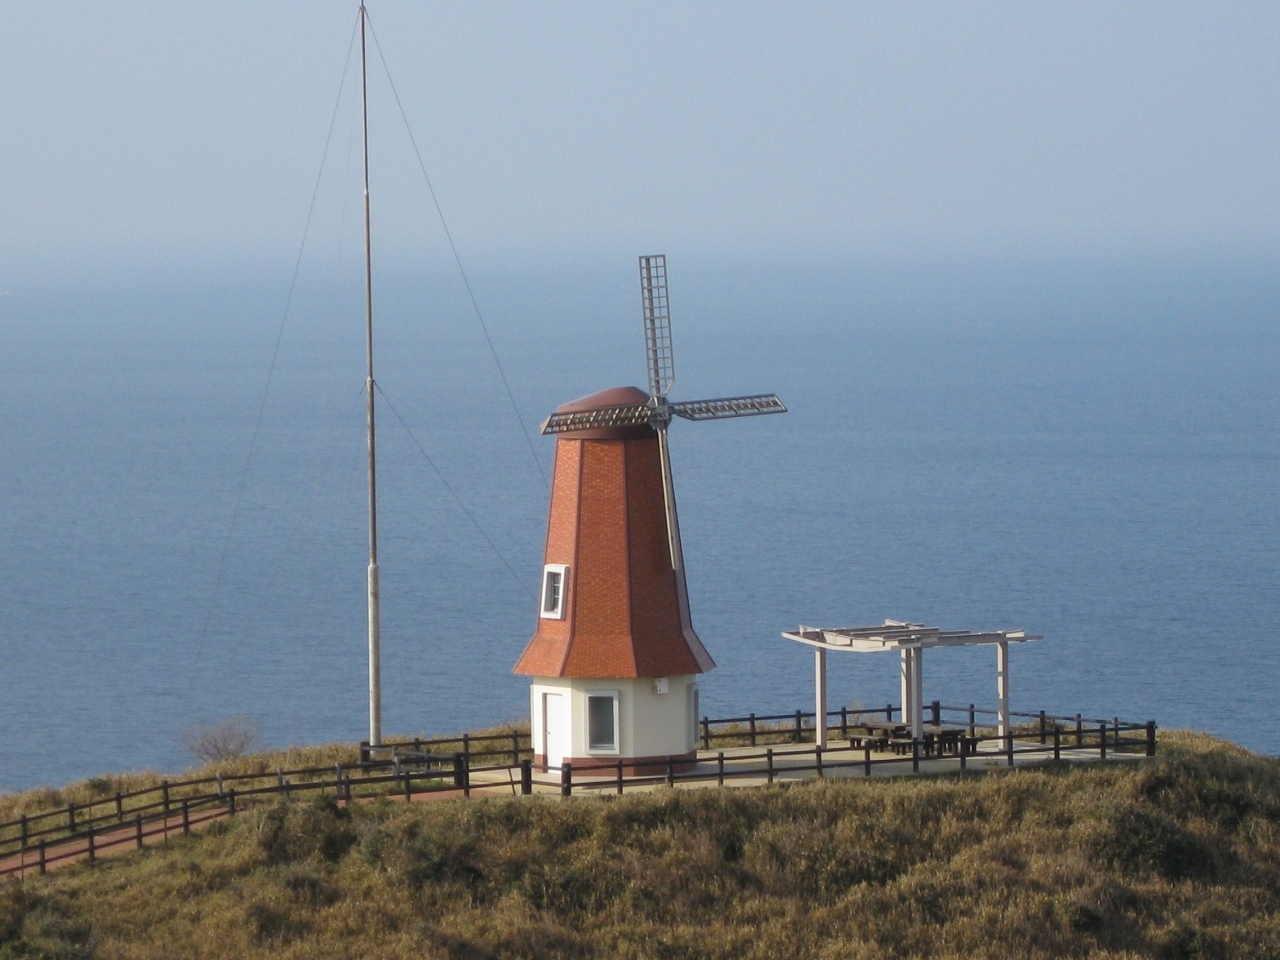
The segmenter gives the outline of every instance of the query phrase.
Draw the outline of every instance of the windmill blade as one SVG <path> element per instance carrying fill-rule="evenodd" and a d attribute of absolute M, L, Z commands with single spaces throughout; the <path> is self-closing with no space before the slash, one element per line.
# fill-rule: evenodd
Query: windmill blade
<path fill-rule="evenodd" d="M 670 413 L 683 418 L 696 421 L 761 415 L 787 412 L 787 408 L 775 394 L 768 394 L 697 401 L 682 402 L 669 405 Z"/>
<path fill-rule="evenodd" d="M 654 413 L 653 408 L 645 404 L 627 404 L 588 410 L 554 413 L 542 424 L 541 435 L 549 435 L 573 431 L 608 427 L 635 426 L 649 423 Z"/>
<path fill-rule="evenodd" d="M 651 397 L 665 398 L 675 381 L 673 352 L 668 301 L 665 254 L 639 257 L 642 292 L 642 304 L 645 332 L 650 392 Z"/>

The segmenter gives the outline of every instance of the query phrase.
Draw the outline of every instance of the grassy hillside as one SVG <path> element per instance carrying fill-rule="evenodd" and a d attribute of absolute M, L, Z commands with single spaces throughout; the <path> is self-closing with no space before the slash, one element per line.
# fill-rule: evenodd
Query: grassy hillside
<path fill-rule="evenodd" d="M 1153 763 L 1023 770 L 985 776 L 806 784 L 750 790 L 679 790 L 626 798 L 531 799 L 371 805 L 348 812 L 323 803 L 264 807 L 171 846 L 57 871 L 45 878 L 0 885 L 0 958 L 491 957 L 761 958 L 990 957 L 1280 957 L 1280 765 L 1209 738 L 1185 734 L 1162 737 L 1162 756 Z"/>

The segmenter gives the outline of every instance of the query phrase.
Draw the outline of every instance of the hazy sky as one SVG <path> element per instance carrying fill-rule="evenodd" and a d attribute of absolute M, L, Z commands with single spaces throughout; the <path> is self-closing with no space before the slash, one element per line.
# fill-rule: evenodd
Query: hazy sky
<path fill-rule="evenodd" d="M 1280 3 L 448 3 L 371 0 L 370 15 L 459 244 L 471 256 L 525 250 L 692 248 L 772 252 L 1247 247 L 1270 255 L 1280 238 Z M 357 16 L 353 2 L 96 2 L 3 0 L 0 17 L 0 253 L 45 257 L 101 251 L 191 255 L 288 252 L 301 235 Z M 375 226 L 388 245 L 439 245 L 439 231 L 376 58 L 372 70 Z M 337 115 L 316 222 L 351 224 L 354 182 L 352 72 Z"/>

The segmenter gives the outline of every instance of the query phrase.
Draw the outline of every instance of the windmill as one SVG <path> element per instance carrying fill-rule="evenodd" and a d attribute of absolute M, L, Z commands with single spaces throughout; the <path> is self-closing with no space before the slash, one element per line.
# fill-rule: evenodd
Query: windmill
<path fill-rule="evenodd" d="M 671 403 L 667 397 L 675 379 L 664 256 L 639 258 L 650 392 L 633 387 L 613 387 L 561 406 L 543 425 L 541 433 L 557 437 L 537 628 L 513 671 L 531 677 L 530 704 L 535 762 L 549 769 L 572 763 L 598 763 L 606 757 L 638 775 L 665 768 L 673 758 L 693 763 L 698 741 L 698 677 L 716 666 L 692 628 L 666 433 L 674 416 L 696 421 L 786 412 L 774 394 Z"/>
<path fill-rule="evenodd" d="M 736 418 L 788 412 L 787 408 L 774 393 L 671 403 L 667 396 L 675 381 L 675 374 L 665 254 L 639 257 L 643 315 L 649 383 L 649 401 L 643 404 L 624 404 L 579 411 L 552 414 L 542 425 L 541 433 L 547 435 L 604 427 L 623 427 L 647 424 L 657 430 L 662 470 L 663 490 L 672 563 L 681 595 L 682 620 L 688 618 L 687 591 L 667 438 L 667 431 L 674 415 L 692 421 Z M 686 632 L 692 632 L 691 624 L 685 622 Z"/>

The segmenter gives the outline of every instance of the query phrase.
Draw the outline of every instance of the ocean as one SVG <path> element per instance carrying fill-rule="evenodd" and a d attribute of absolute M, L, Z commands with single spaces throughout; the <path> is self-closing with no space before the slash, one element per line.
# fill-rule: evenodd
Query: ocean
<path fill-rule="evenodd" d="M 1012 650 L 1012 707 L 1196 727 L 1267 753 L 1280 752 L 1280 537 L 1280 271 L 1262 257 L 714 260 L 689 254 L 669 258 L 678 400 L 776 390 L 791 410 L 784 416 L 672 425 L 671 440 L 694 622 L 719 667 L 703 680 L 703 711 L 714 717 L 812 709 L 812 657 L 779 636 L 786 629 L 910 620 L 960 630 L 1023 628 L 1045 639 Z M 211 263 L 15 271 L 0 288 L 0 791 L 64 782 L 106 771 L 183 768 L 182 731 L 194 724 L 247 713 L 273 747 L 365 736 L 363 318 L 358 270 L 305 267 L 280 334 L 291 265 Z M 555 405 L 608 386 L 645 383 L 635 258 L 591 256 L 574 263 L 486 261 L 470 277 L 511 390 L 509 397 L 458 278 L 440 265 L 393 264 L 378 275 L 379 462 L 386 734 L 447 733 L 528 716 L 527 681 L 509 672 L 533 629 L 553 444 L 535 431 Z M 924 662 L 925 699 L 991 705 L 995 698 L 994 651 L 933 651 Z M 889 655 L 831 657 L 831 703 L 874 705 L 898 700 L 896 664 Z"/>

